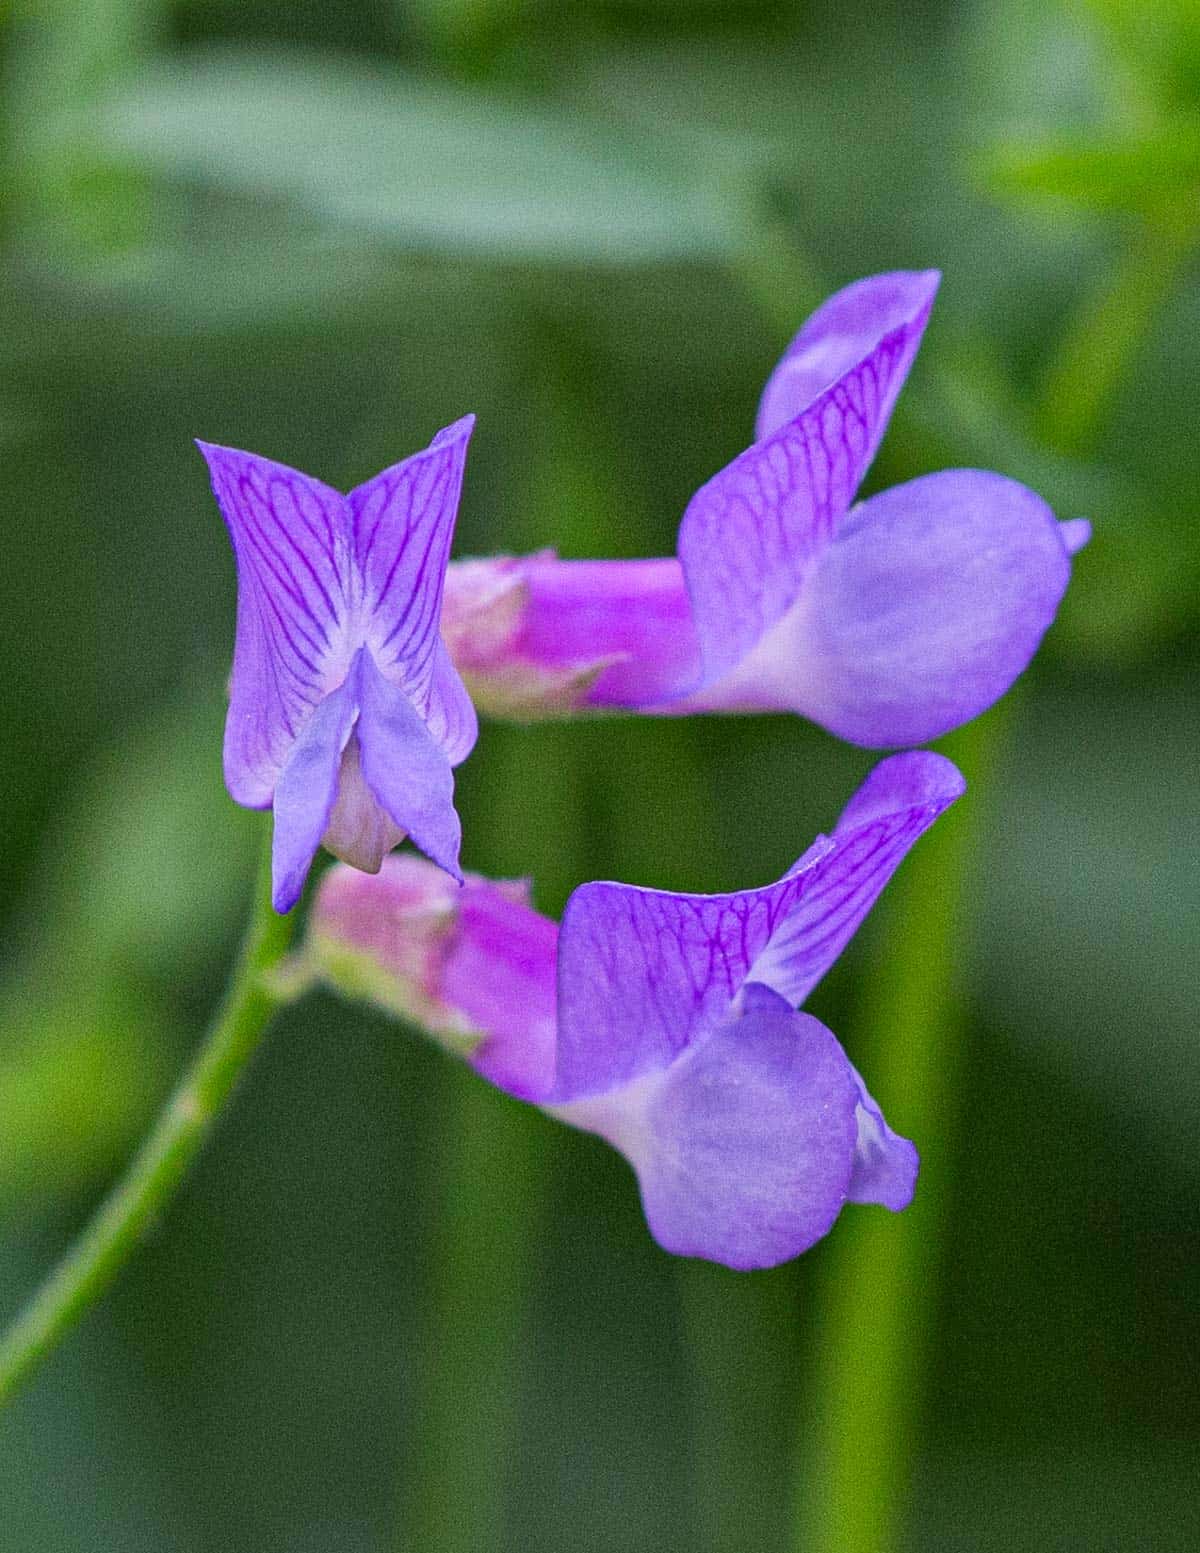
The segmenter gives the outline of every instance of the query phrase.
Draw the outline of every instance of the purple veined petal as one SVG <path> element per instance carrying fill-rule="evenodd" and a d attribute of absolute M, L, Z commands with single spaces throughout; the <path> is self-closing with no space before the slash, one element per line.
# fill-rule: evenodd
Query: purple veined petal
<path fill-rule="evenodd" d="M 925 476 L 874 496 L 850 514 L 837 538 L 814 565 L 797 608 L 738 674 L 790 697 L 789 705 L 844 739 L 872 748 L 923 743 L 976 716 L 1000 697 L 1028 665 L 1057 610 L 1071 574 L 1067 540 L 1077 546 L 1087 538 L 1081 529 L 1064 530 L 1038 495 L 1004 476 L 983 471 L 954 470 Z"/>
<path fill-rule="evenodd" d="M 765 946 L 791 888 L 789 880 L 762 889 L 715 896 L 682 895 L 605 882 L 584 884 L 573 893 L 564 912 L 559 939 L 558 978 L 558 1055 L 554 1098 L 564 1101 L 609 1090 L 666 1068 L 693 1039 L 726 1015 L 756 954 Z"/>
<path fill-rule="evenodd" d="M 230 534 L 238 569 L 237 631 L 225 739 L 225 775 L 231 796 L 248 807 L 267 807 L 294 739 L 318 702 L 347 675 L 350 655 L 345 628 L 350 545 L 344 497 L 318 481 L 267 458 L 198 441 L 209 468 L 214 493 Z"/>
<path fill-rule="evenodd" d="M 826 300 L 802 326 L 769 378 L 761 398 L 755 427 L 755 440 L 761 440 L 802 412 L 816 397 L 870 354 L 880 340 L 901 330 L 907 338 L 908 361 L 891 380 L 890 397 L 879 427 L 880 435 L 919 345 L 941 279 L 938 270 L 895 272 L 868 277 L 847 286 Z"/>
<path fill-rule="evenodd" d="M 469 415 L 438 433 L 426 449 L 395 465 L 350 492 L 347 498 L 354 551 L 361 580 L 366 643 L 379 670 L 405 693 L 418 709 L 426 705 L 434 672 L 445 571 L 459 503 L 468 441 L 475 421 Z"/>
<path fill-rule="evenodd" d="M 837 958 L 914 842 L 965 788 L 954 764 L 931 752 L 910 752 L 881 761 L 851 801 L 831 837 L 819 839 L 780 881 L 760 888 L 713 896 L 674 894 L 603 881 L 580 886 L 567 903 L 559 939 L 559 1041 L 555 1099 L 565 1101 L 601 1093 L 667 1067 L 683 1049 L 725 1015 L 748 979 L 767 985 L 793 1005 L 800 1004 Z"/>
<path fill-rule="evenodd" d="M 272 898 L 276 911 L 289 912 L 301 895 L 306 877 L 334 809 L 343 752 L 351 738 L 359 711 L 357 673 L 354 667 L 344 683 L 321 701 L 299 732 L 275 787 L 273 807 Z"/>
<path fill-rule="evenodd" d="M 883 336 L 863 335 L 864 353 L 794 418 L 782 422 L 701 487 L 687 506 L 680 528 L 678 546 L 701 648 L 704 683 L 731 671 L 795 603 L 815 560 L 832 541 L 873 458 L 895 400 L 917 350 L 932 296 L 926 302 Z"/>
<path fill-rule="evenodd" d="M 357 657 L 358 692 L 361 711 L 356 729 L 361 771 L 367 787 L 393 822 L 433 861 L 458 881 L 462 876 L 458 861 L 462 830 L 453 804 L 454 777 L 447 757 L 408 698 L 379 671 L 366 647 Z"/>
<path fill-rule="evenodd" d="M 773 932 L 747 971 L 750 979 L 769 986 L 792 1005 L 800 1005 L 835 962 L 914 843 L 965 790 L 964 780 L 952 762 L 934 752 L 918 751 L 891 756 L 876 767 L 846 807 L 826 848 L 780 881 Z"/>
<path fill-rule="evenodd" d="M 772 1266 L 799 1255 L 829 1230 L 847 1198 L 856 1144 L 858 1091 L 851 1068 L 834 1036 L 813 1017 L 797 1013 L 768 989 L 750 985 L 738 1014 L 717 1024 L 661 1073 L 649 1074 L 619 1090 L 551 1108 L 560 1119 L 600 1134 L 625 1154 L 637 1173 L 648 1224 L 657 1241 L 671 1253 L 701 1257 L 740 1269 Z"/>
<path fill-rule="evenodd" d="M 857 1134 L 853 1163 L 847 1195 L 849 1200 L 861 1204 L 879 1204 L 895 1212 L 902 1211 L 912 1201 L 919 1167 L 919 1156 L 913 1144 L 891 1130 L 856 1069 L 850 1068 L 859 1095 L 855 1113 Z"/>

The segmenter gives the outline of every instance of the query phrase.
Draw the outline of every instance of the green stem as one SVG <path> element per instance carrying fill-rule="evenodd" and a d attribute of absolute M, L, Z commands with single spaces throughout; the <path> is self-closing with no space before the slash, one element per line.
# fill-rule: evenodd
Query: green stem
<path fill-rule="evenodd" d="M 921 1147 L 922 1171 L 915 1202 L 902 1216 L 862 1208 L 845 1213 L 827 1247 L 802 1457 L 808 1469 L 796 1483 L 794 1547 L 804 1553 L 888 1553 L 903 1532 L 910 1471 L 922 1422 L 921 1383 L 954 1148 L 961 1062 L 966 1032 L 962 976 L 978 892 L 971 889 L 991 772 L 1008 723 L 1011 700 L 945 741 L 944 748 L 965 770 L 973 790 L 921 842 L 892 886 L 882 909 L 882 952 L 871 963 L 870 995 L 857 1027 L 871 1034 L 869 1049 L 853 1051 L 883 1108 Z"/>
<path fill-rule="evenodd" d="M 433 1553 L 466 1553 L 505 1545 L 506 1499 L 515 1465 L 520 1375 L 531 1262 L 542 1193 L 537 1133 L 540 1121 L 463 1069 L 445 1073 L 447 1103 L 440 1122 L 446 1138 L 435 1178 L 437 1193 L 420 1381 L 420 1425 L 411 1495 L 397 1545 Z"/>
<path fill-rule="evenodd" d="M 1036 411 L 1037 432 L 1044 441 L 1060 452 L 1082 455 L 1090 451 L 1104 416 L 1162 304 L 1167 300 L 1196 244 L 1195 220 L 1190 209 L 1145 220 L 1134 232 L 1112 269 L 1105 273 L 1095 291 L 1085 295 L 1054 351 Z"/>
<path fill-rule="evenodd" d="M 6 1402 L 103 1292 L 135 1249 L 143 1233 L 170 1201 L 262 1038 L 270 1018 L 287 996 L 267 975 L 287 950 L 294 926 L 292 919 L 275 915 L 270 906 L 268 847 L 250 924 L 233 978 L 207 1039 L 126 1172 L 63 1259 L 0 1341 L 0 1405 Z"/>

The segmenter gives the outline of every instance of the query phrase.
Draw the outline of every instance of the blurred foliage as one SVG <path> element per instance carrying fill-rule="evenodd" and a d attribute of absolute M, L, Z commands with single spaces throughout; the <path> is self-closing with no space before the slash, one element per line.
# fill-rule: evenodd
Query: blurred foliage
<path fill-rule="evenodd" d="M 910 1531 L 913 1548 L 1186 1549 L 1196 1546 L 1200 1398 L 1185 1356 L 1200 1340 L 1194 1145 L 1196 905 L 1194 857 L 1200 530 L 1196 523 L 1200 27 L 1192 0 L 921 0 L 920 5 L 654 0 L 368 0 L 346 7 L 264 0 L 21 0 L 1 12 L 0 454 L 6 501 L 0 905 L 8 925 L 0 984 L 0 1291 L 10 1307 L 76 1225 L 177 1066 L 219 991 L 262 819 L 236 810 L 220 788 L 220 697 L 232 632 L 232 566 L 190 436 L 248 445 L 346 486 L 401 455 L 467 408 L 480 412 L 459 533 L 461 553 L 556 544 L 565 555 L 667 553 L 688 494 L 748 440 L 757 390 L 788 334 L 826 289 L 874 269 L 939 264 L 946 279 L 925 347 L 872 477 L 874 486 L 954 463 L 996 466 L 1096 527 L 995 773 L 969 771 L 992 818 L 985 858 L 966 883 L 971 1031 L 961 1056 L 962 1150 L 933 1152 L 930 1181 L 950 1215 Z M 648 1242 L 627 1171 L 601 1147 L 497 1098 L 393 1026 L 314 998 L 277 1030 L 210 1155 L 130 1274 L 14 1414 L 0 1448 L 1 1548 L 349 1550 L 420 1547 L 784 1548 L 796 1418 L 808 1416 L 815 1297 L 834 1247 L 762 1278 L 680 1267 Z M 589 876 L 707 890 L 773 877 L 830 818 L 872 761 L 787 718 L 486 729 L 459 782 L 470 867 L 533 878 L 544 910 Z M 871 924 L 813 1002 L 855 1055 L 880 936 Z"/>

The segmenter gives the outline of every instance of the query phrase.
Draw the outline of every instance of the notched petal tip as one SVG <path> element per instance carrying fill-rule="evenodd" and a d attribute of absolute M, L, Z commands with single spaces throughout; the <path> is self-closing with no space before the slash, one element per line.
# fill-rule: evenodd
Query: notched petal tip
<path fill-rule="evenodd" d="M 952 761 L 935 751 L 905 751 L 885 758 L 876 765 L 842 812 L 834 836 L 908 809 L 925 809 L 939 814 L 966 792 L 966 780 Z"/>
<path fill-rule="evenodd" d="M 430 449 L 442 447 L 454 441 L 468 442 L 476 425 L 476 414 L 469 412 L 436 433 L 429 445 Z"/>
<path fill-rule="evenodd" d="M 1074 556 L 1089 543 L 1092 537 L 1092 526 L 1089 520 L 1084 518 L 1078 518 L 1059 521 L 1059 534 L 1069 555 Z"/>

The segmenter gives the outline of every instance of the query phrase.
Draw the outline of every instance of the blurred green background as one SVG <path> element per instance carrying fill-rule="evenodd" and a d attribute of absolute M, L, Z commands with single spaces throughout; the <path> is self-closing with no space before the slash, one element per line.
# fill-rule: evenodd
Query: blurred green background
<path fill-rule="evenodd" d="M 799 1264 L 747 1277 L 669 1259 L 647 1237 L 629 1172 L 605 1147 L 503 1099 L 393 1023 L 319 995 L 282 1016 L 196 1172 L 118 1284 L 0 1421 L 0 1549 L 23 1553 L 530 1550 L 1185 1550 L 1200 1546 L 1200 1288 L 1197 836 L 1200 339 L 1200 10 L 1192 0 L 878 0 L 869 4 L 712 0 L 346 0 L 9 0 L 1 9 L 0 484 L 4 497 L 0 1062 L 0 1306 L 13 1311 L 84 1221 L 198 1039 L 235 946 L 262 824 L 224 796 L 218 755 L 235 604 L 232 560 L 192 436 L 253 448 L 347 488 L 408 453 L 469 408 L 477 412 L 457 553 L 556 546 L 566 555 L 669 554 L 688 494 L 748 442 L 758 390 L 785 341 L 824 292 L 872 270 L 937 265 L 946 275 L 927 341 L 870 481 L 873 487 L 954 463 L 996 467 L 1096 525 L 1057 625 L 1018 694 L 953 749 L 972 783 L 949 847 L 919 860 L 812 1001 L 926 1159 L 919 1202 L 904 1220 L 859 1208 Z M 459 781 L 468 867 L 531 876 L 547 912 L 589 877 L 716 891 L 774 878 L 831 820 L 873 760 L 790 718 L 488 727 Z M 857 1517 L 858 1471 L 883 1520 Z M 871 1423 L 876 1387 L 897 1412 Z"/>

